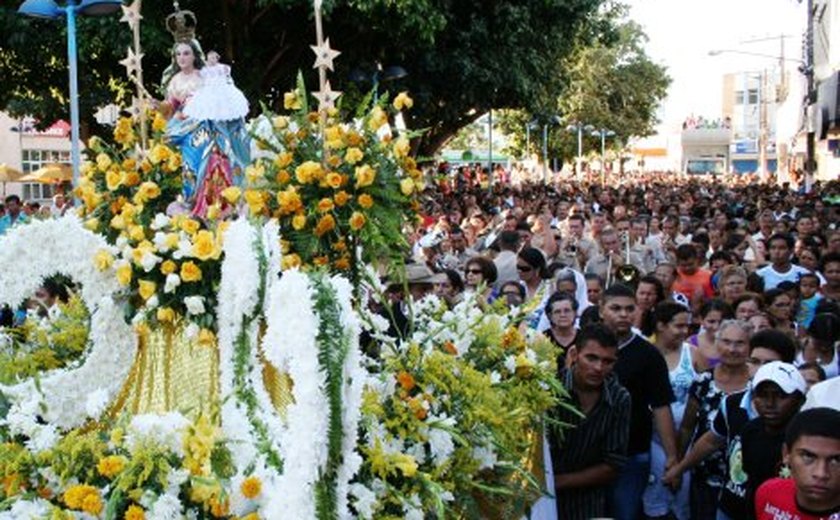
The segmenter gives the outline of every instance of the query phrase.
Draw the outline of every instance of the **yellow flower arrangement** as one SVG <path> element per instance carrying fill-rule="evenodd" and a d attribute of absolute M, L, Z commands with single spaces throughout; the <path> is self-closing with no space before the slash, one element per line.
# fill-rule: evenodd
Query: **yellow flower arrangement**
<path fill-rule="evenodd" d="M 370 186 L 374 181 L 376 177 L 376 170 L 367 164 L 355 169 L 355 173 L 354 176 L 356 189 Z"/>
<path fill-rule="evenodd" d="M 188 283 L 201 281 L 203 274 L 200 267 L 195 263 L 191 261 L 187 261 L 181 264 L 180 276 L 183 281 Z"/>

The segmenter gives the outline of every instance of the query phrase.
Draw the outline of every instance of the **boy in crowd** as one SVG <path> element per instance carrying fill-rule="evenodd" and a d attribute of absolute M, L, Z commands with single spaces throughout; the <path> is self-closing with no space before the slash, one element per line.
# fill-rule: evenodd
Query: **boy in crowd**
<path fill-rule="evenodd" d="M 764 267 L 755 272 L 764 281 L 764 291 L 776 288 L 781 283 L 785 281 L 798 283 L 801 276 L 811 271 L 803 267 L 793 264 L 791 260 L 793 252 L 794 240 L 789 234 L 777 233 L 770 237 L 767 242 L 768 248 L 768 254 L 771 264 Z"/>
<path fill-rule="evenodd" d="M 757 520 L 795 519 L 800 520 L 830 520 L 840 518 L 840 411 L 827 408 L 814 408 L 800 413 L 794 417 L 787 429 L 782 455 L 785 465 L 790 471 L 791 479 L 775 478 L 767 481 L 758 488 L 755 499 L 754 510 Z"/>
<path fill-rule="evenodd" d="M 818 276 L 813 273 L 806 273 L 801 276 L 799 282 L 799 310 L 797 316 L 797 323 L 803 330 L 808 328 L 816 313 L 817 304 L 824 297 L 820 293 L 820 281 Z"/>
<path fill-rule="evenodd" d="M 575 346 L 568 352 L 572 367 L 561 370 L 559 378 L 571 397 L 572 402 L 583 413 L 583 417 L 565 408 L 558 408 L 554 418 L 573 427 L 563 432 L 562 439 L 553 432 L 549 434 L 557 501 L 558 517 L 565 519 L 586 519 L 605 516 L 609 486 L 625 463 L 630 420 L 630 397 L 612 372 L 618 358 L 618 344 L 615 335 L 603 325 L 594 324 L 584 327 L 578 334 Z"/>

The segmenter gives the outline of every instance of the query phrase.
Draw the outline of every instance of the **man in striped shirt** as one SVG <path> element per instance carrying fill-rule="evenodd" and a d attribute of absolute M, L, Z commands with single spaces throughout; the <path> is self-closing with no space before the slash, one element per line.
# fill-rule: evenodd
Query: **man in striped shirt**
<path fill-rule="evenodd" d="M 559 377 L 581 415 L 563 408 L 556 409 L 554 418 L 573 427 L 559 433 L 551 431 L 550 438 L 557 501 L 558 517 L 565 520 L 586 519 L 606 516 L 609 487 L 625 463 L 630 421 L 630 397 L 612 372 L 618 357 L 618 343 L 614 334 L 604 325 L 594 324 L 583 328 L 578 335 L 575 346 L 568 351 L 572 367 L 560 370 Z"/>

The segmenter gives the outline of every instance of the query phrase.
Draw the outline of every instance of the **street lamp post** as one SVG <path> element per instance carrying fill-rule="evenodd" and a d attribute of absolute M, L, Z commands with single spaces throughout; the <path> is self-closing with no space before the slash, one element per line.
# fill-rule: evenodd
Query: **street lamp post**
<path fill-rule="evenodd" d="M 548 130 L 550 124 L 560 124 L 561 120 L 559 116 L 555 115 L 549 117 L 543 125 L 543 165 L 544 183 L 549 184 L 548 163 Z"/>
<path fill-rule="evenodd" d="M 63 16 L 67 19 L 67 48 L 69 67 L 70 110 L 71 126 L 71 157 L 74 187 L 78 185 L 80 168 L 80 152 L 78 86 L 78 59 L 76 35 L 76 18 L 77 14 L 92 16 L 108 15 L 119 11 L 122 4 L 122 0 L 83 0 L 79 3 L 74 0 L 68 0 L 67 4 L 63 7 L 58 6 L 53 0 L 27 0 L 18 8 L 19 13 L 31 17 L 49 19 L 57 19 Z"/>
<path fill-rule="evenodd" d="M 582 167 L 583 157 L 583 136 L 584 132 L 591 133 L 594 129 L 593 125 L 584 124 L 580 122 L 577 122 L 566 127 L 568 132 L 577 132 L 577 143 L 578 145 L 576 161 L 576 177 L 579 182 L 583 177 Z"/>
<path fill-rule="evenodd" d="M 601 181 L 602 185 L 606 185 L 606 166 L 605 143 L 607 137 L 612 137 L 616 135 L 614 131 L 603 128 L 595 130 L 591 134 L 596 137 L 600 137 L 601 147 Z"/>

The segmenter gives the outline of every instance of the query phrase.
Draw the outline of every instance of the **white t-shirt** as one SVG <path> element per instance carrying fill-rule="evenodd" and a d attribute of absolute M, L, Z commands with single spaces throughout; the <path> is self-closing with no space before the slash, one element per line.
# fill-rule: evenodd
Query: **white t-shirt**
<path fill-rule="evenodd" d="M 791 268 L 786 273 L 781 273 L 775 270 L 771 264 L 756 271 L 756 274 L 763 279 L 765 291 L 775 288 L 781 283 L 785 281 L 789 281 L 797 284 L 802 275 L 812 273 L 809 269 L 799 266 L 795 264 L 791 264 Z"/>

